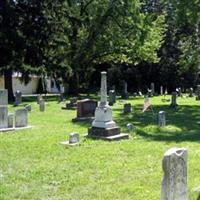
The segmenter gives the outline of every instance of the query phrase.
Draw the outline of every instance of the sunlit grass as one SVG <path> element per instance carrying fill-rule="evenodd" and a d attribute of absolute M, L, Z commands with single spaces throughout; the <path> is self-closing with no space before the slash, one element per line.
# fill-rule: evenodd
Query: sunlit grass
<path fill-rule="evenodd" d="M 123 105 L 119 101 L 112 107 L 114 119 L 121 128 L 121 132 L 127 132 L 126 123 L 133 123 L 135 129 L 130 133 L 131 139 L 126 141 L 112 142 L 89 140 L 84 138 L 90 123 L 86 122 L 72 123 L 71 119 L 76 116 L 76 110 L 61 110 L 61 105 L 54 99 L 48 99 L 45 113 L 40 112 L 37 104 L 33 101 L 28 102 L 32 104 L 32 110 L 29 116 L 29 123 L 34 128 L 27 130 L 0 134 L 0 199 L 4 200 L 19 199 L 29 199 L 33 200 L 44 199 L 60 200 L 67 199 L 76 200 L 111 199 L 158 200 L 160 196 L 162 173 L 161 163 L 164 152 L 171 147 L 185 147 L 189 150 L 188 169 L 188 181 L 190 200 L 197 200 L 198 192 L 194 192 L 192 189 L 200 185 L 200 101 L 197 101 L 193 98 L 178 99 L 179 106 L 175 109 L 168 108 L 170 103 L 161 101 L 161 97 L 153 97 L 151 101 L 154 111 L 154 116 L 151 112 L 142 113 L 143 98 L 132 98 L 126 101 L 132 103 L 133 111 L 131 114 L 122 114 Z M 67 139 L 70 132 L 78 132 L 81 136 L 80 146 L 72 148 L 65 148 L 58 143 Z M 167 126 L 163 128 L 157 127 L 157 114 L 159 110 L 166 110 Z M 10 111 L 14 109 L 11 105 Z"/>

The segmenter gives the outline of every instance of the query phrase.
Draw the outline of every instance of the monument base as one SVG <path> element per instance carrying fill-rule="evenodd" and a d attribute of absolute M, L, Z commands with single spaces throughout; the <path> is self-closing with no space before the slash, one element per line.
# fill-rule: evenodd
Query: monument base
<path fill-rule="evenodd" d="M 94 117 L 79 117 L 72 119 L 72 122 L 76 122 L 87 121 L 93 121 L 94 119 Z"/>
<path fill-rule="evenodd" d="M 29 129 L 33 127 L 31 126 L 27 126 L 23 127 L 16 127 L 8 128 L 4 128 L 0 129 L 0 132 L 4 132 L 15 131 L 20 130 Z"/>
<path fill-rule="evenodd" d="M 79 145 L 79 143 L 71 143 L 68 141 L 62 141 L 64 142 L 60 142 L 60 144 L 66 147 L 70 147 Z"/>
<path fill-rule="evenodd" d="M 125 133 L 120 134 L 120 129 L 119 127 L 107 128 L 102 128 L 92 127 L 88 129 L 88 134 L 87 136 L 88 138 L 99 139 L 105 140 L 112 141 L 116 140 L 129 139 L 129 134 L 125 134 Z"/>

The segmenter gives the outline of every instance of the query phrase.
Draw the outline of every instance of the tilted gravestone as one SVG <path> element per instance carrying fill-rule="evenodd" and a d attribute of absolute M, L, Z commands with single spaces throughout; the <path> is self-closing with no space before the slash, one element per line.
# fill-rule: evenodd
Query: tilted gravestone
<path fill-rule="evenodd" d="M 86 99 L 84 100 L 80 100 L 77 104 L 77 117 L 71 121 L 79 121 L 90 120 L 94 118 L 95 109 L 96 109 L 98 103 L 96 102 L 98 101 Z"/>
<path fill-rule="evenodd" d="M 116 94 L 114 90 L 109 90 L 109 105 L 112 106 L 116 101 Z"/>
<path fill-rule="evenodd" d="M 166 122 L 165 111 L 159 111 L 158 116 L 158 124 L 161 128 L 162 127 L 166 126 Z"/>
<path fill-rule="evenodd" d="M 22 95 L 21 91 L 17 90 L 15 93 L 15 101 L 14 105 L 17 106 L 22 103 Z"/>
<path fill-rule="evenodd" d="M 19 109 L 15 111 L 15 127 L 27 127 L 28 125 L 28 111 L 25 109 Z"/>
<path fill-rule="evenodd" d="M 196 96 L 196 100 L 200 100 L 200 85 L 197 85 Z"/>
<path fill-rule="evenodd" d="M 177 98 L 177 93 L 176 92 L 172 92 L 171 103 L 170 107 L 175 108 L 177 105 L 177 100 L 176 102 Z"/>
<path fill-rule="evenodd" d="M 0 129 L 4 129 L 8 127 L 8 107 L 6 106 L 0 106 Z"/>
<path fill-rule="evenodd" d="M 5 89 L 0 89 L 0 105 L 8 105 L 8 91 Z"/>
<path fill-rule="evenodd" d="M 164 172 L 164 176 L 162 181 L 161 200 L 188 200 L 187 183 L 187 149 L 183 148 L 170 148 L 164 155 L 164 157 L 162 163 L 162 167 Z"/>
<path fill-rule="evenodd" d="M 129 113 L 132 111 L 131 104 L 130 103 L 126 103 L 125 105 L 124 103 L 124 107 L 123 112 L 124 114 Z"/>

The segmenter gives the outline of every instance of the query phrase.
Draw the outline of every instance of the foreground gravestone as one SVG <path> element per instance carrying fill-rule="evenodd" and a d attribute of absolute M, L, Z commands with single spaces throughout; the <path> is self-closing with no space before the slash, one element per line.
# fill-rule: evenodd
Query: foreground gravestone
<path fill-rule="evenodd" d="M 162 127 L 166 126 L 166 122 L 165 111 L 159 111 L 158 116 L 158 126 Z"/>
<path fill-rule="evenodd" d="M 172 92 L 171 103 L 170 107 L 175 108 L 177 105 L 177 100 L 176 102 L 177 98 L 177 93 L 176 92 Z"/>
<path fill-rule="evenodd" d="M 200 100 L 200 85 L 197 85 L 196 96 L 196 100 Z"/>
<path fill-rule="evenodd" d="M 95 111 L 96 108 L 98 103 L 94 100 L 84 99 L 85 100 L 80 100 L 77 104 L 77 117 L 71 121 L 85 121 L 94 119 L 94 115 Z"/>
<path fill-rule="evenodd" d="M 15 111 L 15 127 L 27 127 L 28 125 L 28 111 L 25 109 L 19 109 Z"/>
<path fill-rule="evenodd" d="M 4 129 L 8 127 L 8 107 L 6 106 L 0 106 L 0 129 Z"/>
<path fill-rule="evenodd" d="M 128 139 L 130 135 L 126 134 L 120 134 L 120 129 L 113 120 L 112 117 L 112 111 L 110 107 L 107 102 L 107 79 L 106 77 L 107 73 L 105 72 L 101 72 L 101 96 L 99 106 L 96 108 L 95 113 L 95 118 L 93 122 L 92 123 L 92 127 L 88 129 L 88 137 L 98 139 L 102 139 L 111 141 L 113 140 Z"/>
<path fill-rule="evenodd" d="M 116 101 L 116 97 L 115 90 L 110 90 L 109 93 L 109 105 L 112 106 Z"/>
<path fill-rule="evenodd" d="M 131 104 L 129 103 L 128 103 L 124 104 L 124 106 L 123 113 L 126 114 L 131 112 L 132 111 Z"/>
<path fill-rule="evenodd" d="M 40 100 L 39 103 L 39 110 L 42 112 L 46 111 L 45 110 L 45 101 L 44 100 Z"/>
<path fill-rule="evenodd" d="M 17 90 L 15 93 L 15 101 L 14 105 L 17 106 L 22 103 L 22 95 L 21 91 Z"/>
<path fill-rule="evenodd" d="M 162 165 L 164 173 L 164 178 L 163 176 L 161 195 L 161 200 L 188 200 L 187 183 L 187 149 L 183 148 L 170 148 L 164 155 L 163 162 L 162 160 Z"/>
<path fill-rule="evenodd" d="M 8 105 L 8 91 L 5 89 L 0 89 L 0 105 Z"/>

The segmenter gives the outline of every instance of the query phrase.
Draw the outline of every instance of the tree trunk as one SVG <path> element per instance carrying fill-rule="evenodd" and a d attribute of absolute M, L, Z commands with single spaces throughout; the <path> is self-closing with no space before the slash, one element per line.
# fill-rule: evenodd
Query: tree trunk
<path fill-rule="evenodd" d="M 12 83 L 12 70 L 6 70 L 4 73 L 4 79 L 5 89 L 9 90 L 8 91 L 8 100 L 9 102 L 13 102 L 14 100 L 13 88 Z"/>
<path fill-rule="evenodd" d="M 68 89 L 69 94 L 76 95 L 79 93 L 79 77 L 77 72 L 74 72 L 74 75 L 70 78 L 69 83 L 69 91 Z"/>

